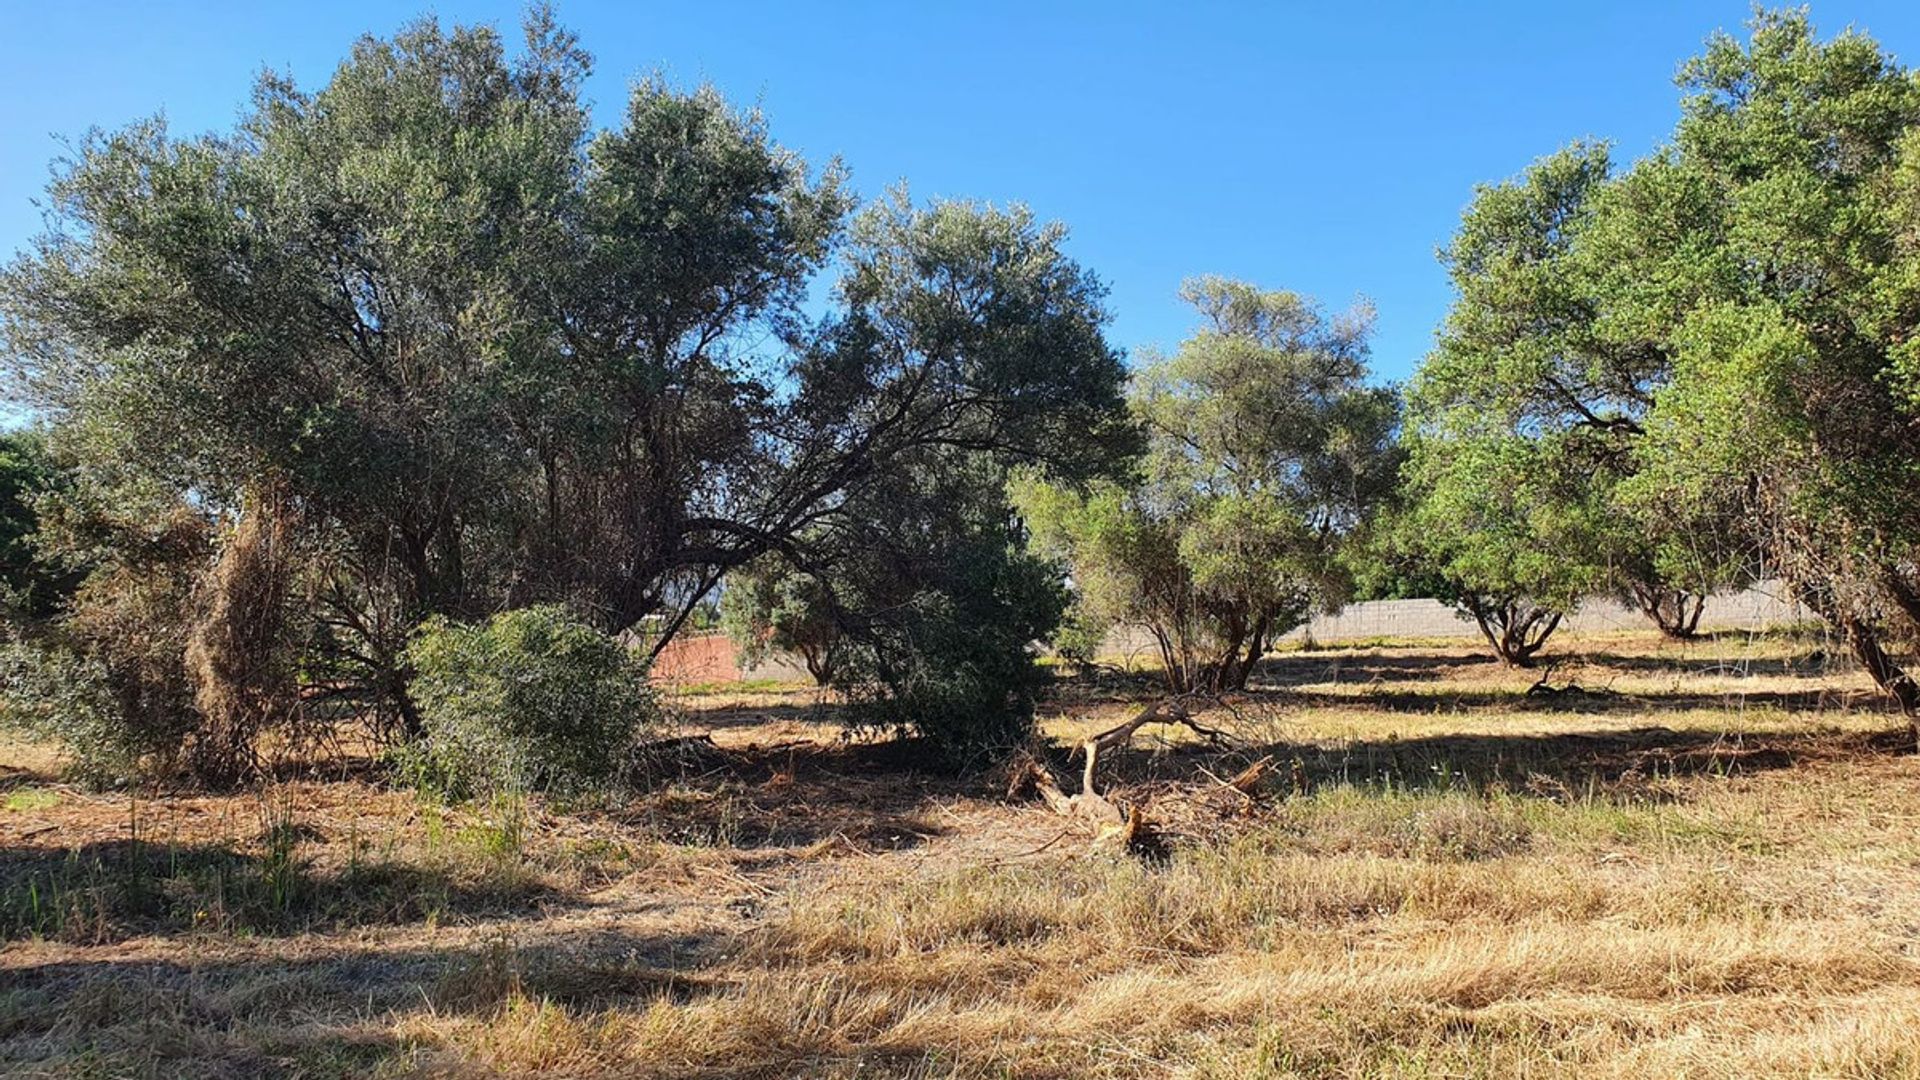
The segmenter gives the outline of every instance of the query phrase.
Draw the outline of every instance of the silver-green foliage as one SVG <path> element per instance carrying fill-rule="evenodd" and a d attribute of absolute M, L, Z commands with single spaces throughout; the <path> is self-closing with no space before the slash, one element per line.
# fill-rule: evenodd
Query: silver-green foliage
<path fill-rule="evenodd" d="M 80 779 L 102 785 L 124 781 L 139 775 L 146 760 L 176 748 L 186 733 L 133 723 L 116 694 L 111 674 L 102 662 L 69 648 L 15 639 L 0 647 L 0 726 L 32 738 L 57 742 L 69 757 L 73 773 Z"/>
<path fill-rule="evenodd" d="M 413 686 L 425 729 L 422 752 L 428 778 L 453 796 L 490 795 L 533 790 L 574 793 L 607 787 L 617 781 L 638 733 L 658 719 L 660 708 L 647 683 L 644 664 L 621 643 L 555 605 L 506 611 L 479 625 L 466 625 L 435 619 L 421 628 L 406 656 L 417 673 Z"/>
<path fill-rule="evenodd" d="M 675 628 L 717 579 L 765 554 L 833 533 L 865 485 L 938 449 L 1088 472 L 1127 440 L 1120 355 L 1105 342 L 1101 283 L 1064 253 L 1064 231 L 1021 208 L 888 197 L 860 212 L 837 162 L 816 168 L 774 139 L 763 117 L 712 92 L 641 79 L 606 129 L 596 131 L 580 91 L 592 65 L 577 41 L 536 6 L 518 51 L 491 28 L 417 23 L 390 39 L 364 38 L 325 84 L 307 89 L 269 73 L 233 132 L 184 138 L 156 119 L 83 140 L 48 192 L 54 228 L 0 273 L 0 373 L 87 465 L 124 471 L 216 510 L 270 485 L 298 504 L 326 582 L 314 595 L 329 692 L 356 686 L 407 712 L 397 646 L 422 617 L 567 602 L 615 632 L 660 613 Z"/>
<path fill-rule="evenodd" d="M 1144 625 L 1155 638 L 1173 690 L 1239 687 L 1268 644 L 1318 607 L 1338 606 L 1346 592 L 1339 552 L 1370 510 L 1392 489 L 1397 398 L 1391 388 L 1368 384 L 1366 361 L 1371 312 L 1364 309 L 1329 318 L 1309 298 L 1216 278 L 1189 281 L 1182 293 L 1203 317 L 1202 328 L 1171 356 L 1150 361 L 1135 374 L 1129 405 L 1148 442 L 1137 483 L 1097 483 L 1085 488 L 1041 482 L 1023 483 L 1016 495 L 1040 549 L 1071 564 L 1081 636 L 1094 624 Z"/>

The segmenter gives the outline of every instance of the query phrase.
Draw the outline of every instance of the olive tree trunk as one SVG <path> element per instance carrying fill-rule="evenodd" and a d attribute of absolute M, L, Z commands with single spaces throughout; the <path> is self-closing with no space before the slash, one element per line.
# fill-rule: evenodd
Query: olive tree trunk
<path fill-rule="evenodd" d="M 1521 599 L 1499 599 L 1468 597 L 1461 602 L 1501 661 L 1510 667 L 1531 668 L 1537 654 L 1561 623 L 1563 614 Z"/>

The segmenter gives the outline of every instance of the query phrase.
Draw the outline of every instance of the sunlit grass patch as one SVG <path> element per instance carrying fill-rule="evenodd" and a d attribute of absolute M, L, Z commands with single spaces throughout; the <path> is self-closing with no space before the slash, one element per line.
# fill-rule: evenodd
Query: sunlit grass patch
<path fill-rule="evenodd" d="M 7 793 L 0 806 L 10 812 L 29 812 L 48 809 L 58 805 L 60 801 L 60 793 L 48 789 L 33 787 L 23 787 Z"/>

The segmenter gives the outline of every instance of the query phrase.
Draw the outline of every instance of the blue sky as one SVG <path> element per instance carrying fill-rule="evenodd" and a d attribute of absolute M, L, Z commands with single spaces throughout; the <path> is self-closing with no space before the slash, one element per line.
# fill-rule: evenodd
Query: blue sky
<path fill-rule="evenodd" d="M 1445 241 L 1476 183 L 1502 179 L 1575 137 L 1610 138 L 1628 158 L 1646 153 L 1670 130 L 1678 109 L 1671 74 L 1714 28 L 1739 30 L 1750 9 L 1743 3 L 1234 4 L 1158 3 L 641 4 L 561 0 L 557 11 L 597 58 L 589 93 L 602 123 L 614 120 L 632 78 L 658 68 L 683 85 L 710 80 L 737 102 L 761 104 L 778 139 L 818 161 L 839 154 L 866 195 L 906 178 L 915 194 L 1021 201 L 1072 228 L 1071 252 L 1110 283 L 1114 341 L 1130 351 L 1174 344 L 1192 325 L 1174 292 L 1184 276 L 1211 271 L 1308 293 L 1337 309 L 1364 294 L 1379 308 L 1373 363 L 1383 378 L 1405 378 L 1426 349 L 1450 295 L 1433 250 Z M 358 33 L 387 34 L 426 8 L 351 0 L 329 3 L 90 3 L 83 0 L 0 0 L 0 254 L 18 249 L 39 227 L 38 197 L 62 137 L 164 111 L 178 132 L 230 127 L 259 68 L 272 65 L 310 87 L 325 80 Z M 1857 0 L 1812 9 L 1824 34 L 1856 24 L 1901 56 L 1920 60 L 1920 4 Z M 492 22 L 517 34 L 519 3 L 446 0 L 432 9 L 443 21 Z"/>

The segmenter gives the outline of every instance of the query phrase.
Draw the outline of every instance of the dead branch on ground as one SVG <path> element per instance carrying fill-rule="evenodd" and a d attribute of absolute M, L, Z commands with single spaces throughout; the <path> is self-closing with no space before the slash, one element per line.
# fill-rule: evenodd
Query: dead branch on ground
<path fill-rule="evenodd" d="M 1557 661 L 1550 664 L 1537 681 L 1529 687 L 1525 694 L 1528 698 L 1541 697 L 1553 699 L 1567 696 L 1582 697 L 1609 696 L 1614 692 L 1606 688 L 1588 688 L 1571 681 L 1564 686 L 1556 687 L 1550 685 L 1551 676 L 1558 665 Z"/>
<path fill-rule="evenodd" d="M 1096 772 L 1103 757 L 1126 745 L 1141 728 L 1155 724 L 1172 724 L 1185 727 L 1220 748 L 1235 742 L 1227 733 L 1196 722 L 1181 698 L 1167 698 L 1148 706 L 1125 722 L 1087 737 L 1075 751 L 1085 756 L 1080 793 L 1068 795 L 1048 768 L 1033 757 L 1026 758 L 1013 771 L 1008 793 L 1011 799 L 1037 793 L 1053 812 L 1062 816 L 1090 821 L 1102 828 L 1094 843 L 1114 841 L 1130 851 L 1152 844 L 1154 833 L 1138 801 L 1118 802 L 1101 793 Z M 1236 794 L 1244 805 L 1251 804 L 1259 785 L 1273 766 L 1270 755 L 1248 765 L 1230 779 L 1214 778 L 1221 788 Z M 1187 792 L 1184 796 L 1206 804 L 1206 795 Z"/>

